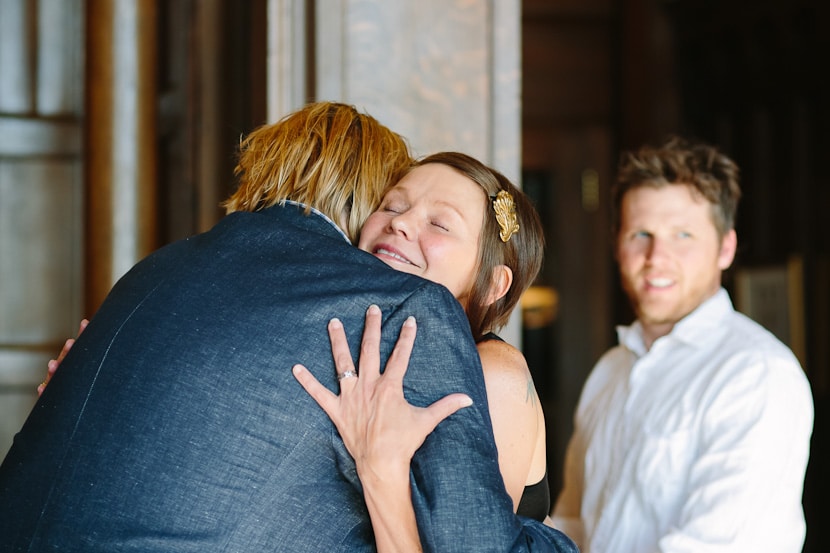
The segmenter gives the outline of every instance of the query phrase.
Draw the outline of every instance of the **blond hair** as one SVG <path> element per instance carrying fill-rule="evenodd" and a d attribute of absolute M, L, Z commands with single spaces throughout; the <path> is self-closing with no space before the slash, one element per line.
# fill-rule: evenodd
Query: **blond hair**
<path fill-rule="evenodd" d="M 228 214 L 237 211 L 256 211 L 270 207 L 284 200 L 296 201 L 318 210 L 336 222 L 347 221 L 344 231 L 355 244 L 365 220 L 378 206 L 385 190 L 400 179 L 413 162 L 406 141 L 370 116 L 359 112 L 353 106 L 331 102 L 319 102 L 309 104 L 274 124 L 263 125 L 250 133 L 241 141 L 237 165 L 234 169 L 240 183 L 236 192 L 222 204 Z"/>

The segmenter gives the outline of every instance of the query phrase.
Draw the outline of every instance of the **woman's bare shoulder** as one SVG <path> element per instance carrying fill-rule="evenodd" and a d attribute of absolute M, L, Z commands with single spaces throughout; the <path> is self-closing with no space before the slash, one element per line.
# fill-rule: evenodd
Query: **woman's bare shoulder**
<path fill-rule="evenodd" d="M 478 343 L 478 349 L 484 373 L 486 379 L 496 378 L 500 380 L 515 380 L 522 383 L 526 383 L 530 375 L 527 363 L 522 352 L 510 344 L 499 340 L 490 340 Z"/>

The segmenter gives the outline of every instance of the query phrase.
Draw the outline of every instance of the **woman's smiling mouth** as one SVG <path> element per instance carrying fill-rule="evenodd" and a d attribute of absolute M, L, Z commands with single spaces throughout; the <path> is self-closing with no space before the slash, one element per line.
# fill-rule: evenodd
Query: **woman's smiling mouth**
<path fill-rule="evenodd" d="M 387 247 L 380 246 L 375 248 L 372 253 L 378 257 L 382 256 L 403 263 L 410 265 L 417 266 L 408 259 L 396 251 L 392 250 Z"/>

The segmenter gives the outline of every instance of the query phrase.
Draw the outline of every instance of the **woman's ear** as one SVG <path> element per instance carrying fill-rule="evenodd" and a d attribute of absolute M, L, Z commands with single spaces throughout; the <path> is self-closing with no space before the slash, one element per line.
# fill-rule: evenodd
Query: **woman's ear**
<path fill-rule="evenodd" d="M 490 287 L 486 300 L 486 305 L 491 305 L 506 294 L 509 290 L 512 284 L 513 276 L 512 271 L 507 265 L 497 265 L 493 270 Z"/>

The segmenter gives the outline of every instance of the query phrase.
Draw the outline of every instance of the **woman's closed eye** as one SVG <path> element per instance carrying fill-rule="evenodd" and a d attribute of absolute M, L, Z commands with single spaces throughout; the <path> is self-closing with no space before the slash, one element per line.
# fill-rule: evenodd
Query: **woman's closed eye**
<path fill-rule="evenodd" d="M 407 210 L 407 206 L 403 202 L 397 201 L 393 201 L 385 203 L 381 206 L 382 211 L 391 213 L 398 214 L 402 213 Z"/>
<path fill-rule="evenodd" d="M 449 231 L 449 225 L 445 222 L 441 220 L 433 220 L 429 223 L 433 226 L 441 230 L 445 231 Z"/>

